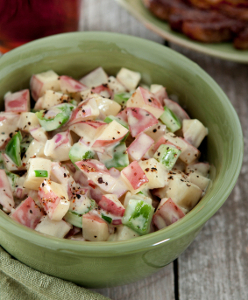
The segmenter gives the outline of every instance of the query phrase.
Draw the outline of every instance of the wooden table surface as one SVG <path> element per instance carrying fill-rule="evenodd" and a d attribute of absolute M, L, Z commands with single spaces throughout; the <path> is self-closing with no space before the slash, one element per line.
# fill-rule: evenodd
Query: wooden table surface
<path fill-rule="evenodd" d="M 239 179 L 233 191 L 224 205 L 206 224 L 200 234 L 187 250 L 174 262 L 162 269 L 157 273 L 136 283 L 119 287 L 94 290 L 114 300 L 158 300 L 162 299 L 177 300 L 216 300 L 248 300 L 248 294 L 248 190 L 248 157 L 245 155 L 243 165 Z M 173 44 L 169 44 L 170 47 L 183 54 L 198 64 L 215 79 L 227 95 L 238 113 L 243 129 L 245 149 L 246 155 L 248 148 L 248 65 L 225 61 L 179 47 Z M 147 29 L 112 0 L 84 0 L 80 28 L 86 31 L 109 31 L 123 33 L 141 37 L 155 41 L 159 43 L 164 43 L 163 39 Z"/>

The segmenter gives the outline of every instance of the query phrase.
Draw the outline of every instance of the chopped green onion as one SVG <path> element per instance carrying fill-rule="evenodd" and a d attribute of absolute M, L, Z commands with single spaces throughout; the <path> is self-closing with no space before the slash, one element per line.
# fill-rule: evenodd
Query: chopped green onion
<path fill-rule="evenodd" d="M 48 172 L 45 170 L 34 170 L 35 174 L 35 177 L 48 177 Z"/>
<path fill-rule="evenodd" d="M 110 225 L 112 222 L 112 218 L 105 216 L 107 215 L 101 214 L 102 219 L 103 219 L 109 223 Z"/>

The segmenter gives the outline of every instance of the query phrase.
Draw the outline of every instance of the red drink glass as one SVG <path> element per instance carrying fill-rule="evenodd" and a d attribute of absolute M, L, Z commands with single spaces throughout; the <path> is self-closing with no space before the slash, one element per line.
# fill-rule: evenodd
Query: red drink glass
<path fill-rule="evenodd" d="M 32 40 L 54 34 L 65 32 L 78 31 L 81 0 L 0 0 L 0 52 L 4 53 L 14 48 Z"/>

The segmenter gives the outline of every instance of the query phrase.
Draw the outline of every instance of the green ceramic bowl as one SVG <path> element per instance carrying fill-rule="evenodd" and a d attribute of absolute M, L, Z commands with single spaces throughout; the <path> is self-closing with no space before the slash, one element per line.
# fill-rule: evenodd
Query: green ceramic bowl
<path fill-rule="evenodd" d="M 211 172 L 212 183 L 204 197 L 194 209 L 182 219 L 165 229 L 132 240 L 121 242 L 81 242 L 55 238 L 38 233 L 17 223 L 0 211 L 0 244 L 11 254 L 19 260 L 39 271 L 71 281 L 89 287 L 102 287 L 119 285 L 129 283 L 152 274 L 175 259 L 187 248 L 197 235 L 205 223 L 224 203 L 234 186 L 241 168 L 243 153 L 243 142 L 241 126 L 234 109 L 220 87 L 196 64 L 174 51 L 156 43 L 134 37 L 112 33 L 94 32 L 80 32 L 53 36 L 35 41 L 18 48 L 4 55 L 0 60 L 0 98 L 3 107 L 3 96 L 8 90 L 15 91 L 28 87 L 30 77 L 33 73 L 37 73 L 52 69 L 59 74 L 65 74 L 78 78 L 96 67 L 101 66 L 110 74 L 115 74 L 122 66 L 141 72 L 143 80 L 146 84 L 155 83 L 166 85 L 168 92 L 178 95 L 181 103 L 192 117 L 200 119 L 209 129 L 209 135 L 203 151 L 207 156 L 208 161 L 214 166 Z"/>

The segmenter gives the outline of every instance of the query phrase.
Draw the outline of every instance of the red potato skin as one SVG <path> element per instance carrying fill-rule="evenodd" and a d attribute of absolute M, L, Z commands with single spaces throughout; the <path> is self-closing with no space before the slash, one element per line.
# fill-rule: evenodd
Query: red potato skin
<path fill-rule="evenodd" d="M 178 103 L 172 100 L 165 98 L 164 101 L 164 105 L 168 107 L 171 111 L 173 111 L 178 118 L 182 121 L 184 119 L 190 119 L 189 115 L 186 112 Z"/>
<path fill-rule="evenodd" d="M 11 218 L 15 220 L 21 224 L 33 229 L 35 229 L 41 218 L 44 214 L 40 208 L 35 204 L 34 200 L 30 197 L 27 198 L 27 199 L 22 202 L 10 216 Z"/>
<path fill-rule="evenodd" d="M 127 123 L 128 122 L 127 113 L 127 108 L 126 108 L 120 112 L 115 116 L 119 118 L 122 120 Z"/>
<path fill-rule="evenodd" d="M 60 83 L 61 89 L 63 92 L 74 93 L 83 91 L 89 88 L 80 82 L 68 76 L 62 75 L 64 76 L 60 76 Z"/>
<path fill-rule="evenodd" d="M 36 75 L 32 75 L 30 82 L 31 95 L 36 102 L 41 95 L 40 94 L 41 88 L 42 90 L 43 83 L 38 79 Z"/>
<path fill-rule="evenodd" d="M 165 88 L 164 87 L 162 88 L 158 91 L 155 93 L 154 94 L 155 98 L 157 98 L 162 106 L 163 106 L 163 103 L 164 99 L 168 99 L 168 95 Z"/>
<path fill-rule="evenodd" d="M 87 213 L 83 215 L 82 218 L 84 219 L 88 219 L 92 220 L 93 223 L 94 221 L 99 223 L 103 223 L 106 224 L 106 222 L 98 216 L 91 213 Z"/>
<path fill-rule="evenodd" d="M 134 190 L 138 189 L 138 188 L 149 181 L 145 174 L 140 166 L 137 161 L 135 161 L 121 171 L 122 173 L 127 179 L 130 183 Z"/>
<path fill-rule="evenodd" d="M 52 214 L 55 210 L 60 202 L 61 199 L 52 191 L 45 193 L 43 189 L 40 187 L 38 192 L 38 196 L 42 207 L 43 207 L 47 214 Z M 41 185 L 42 187 L 43 183 L 47 184 L 47 182 L 45 180 Z"/>
<path fill-rule="evenodd" d="M 90 90 L 94 93 L 101 94 L 101 92 L 107 92 L 109 94 L 109 98 L 113 99 L 113 91 L 111 89 L 104 85 L 99 85 L 101 86 L 94 87 Z"/>
<path fill-rule="evenodd" d="M 10 212 L 13 207 L 14 209 L 14 201 L 12 192 L 10 184 L 6 174 L 4 170 L 0 169 L 0 191 L 1 195 L 0 200 L 0 204 L 5 208 L 7 212 Z"/>
<path fill-rule="evenodd" d="M 25 89 L 7 96 L 6 98 L 5 96 L 5 111 L 8 112 L 17 112 L 15 113 L 22 112 L 28 112 L 30 109 L 30 94 L 28 89 Z"/>
<path fill-rule="evenodd" d="M 124 215 L 125 209 L 124 207 L 120 206 L 119 206 L 114 202 L 110 199 L 103 195 L 101 200 L 98 204 L 100 207 L 108 212 L 113 214 L 113 215 L 122 217 Z"/>
<path fill-rule="evenodd" d="M 162 110 L 163 112 L 163 107 L 159 100 L 155 97 L 155 95 L 151 93 L 151 92 L 145 89 L 145 88 L 140 87 L 138 88 L 137 88 L 136 92 L 140 92 L 143 98 L 145 103 L 150 106 L 155 107 Z"/>
<path fill-rule="evenodd" d="M 140 160 L 145 154 L 153 144 L 154 142 L 154 140 L 150 137 L 144 133 L 139 134 L 136 138 L 130 145 L 127 149 L 127 152 L 132 159 L 135 159 L 131 156 L 133 156 L 133 152 L 134 154 L 137 150 L 140 154 L 140 155 L 137 160 Z M 140 141 L 142 141 L 141 139 L 143 135 L 146 139 L 144 144 Z"/>
<path fill-rule="evenodd" d="M 175 204 L 171 198 L 169 198 L 161 207 L 157 209 L 157 210 L 153 216 L 153 222 L 155 226 L 159 229 L 160 229 L 164 228 L 159 226 L 158 217 L 162 217 L 166 224 L 166 226 L 168 226 L 174 223 L 180 219 L 181 218 L 185 216 L 185 215 L 179 207 Z"/>
<path fill-rule="evenodd" d="M 127 109 L 127 116 L 129 127 L 132 137 L 134 137 L 148 129 L 150 127 L 158 123 L 158 120 L 150 113 L 148 111 L 141 108 L 137 108 L 129 107 Z M 133 120 L 137 121 L 134 124 Z"/>

